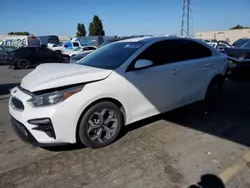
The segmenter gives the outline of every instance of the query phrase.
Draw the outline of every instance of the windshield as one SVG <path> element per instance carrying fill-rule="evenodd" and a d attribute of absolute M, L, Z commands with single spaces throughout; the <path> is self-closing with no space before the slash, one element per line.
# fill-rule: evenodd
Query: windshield
<path fill-rule="evenodd" d="M 245 48 L 250 48 L 250 39 L 246 40 L 246 42 L 240 47 Z"/>
<path fill-rule="evenodd" d="M 105 69 L 110 69 L 112 70 L 117 68 L 122 64 L 132 55 L 141 47 L 146 43 L 138 42 L 119 42 L 117 43 L 112 43 L 104 46 L 93 52 L 81 60 L 76 64 L 78 64 L 95 67 Z"/>

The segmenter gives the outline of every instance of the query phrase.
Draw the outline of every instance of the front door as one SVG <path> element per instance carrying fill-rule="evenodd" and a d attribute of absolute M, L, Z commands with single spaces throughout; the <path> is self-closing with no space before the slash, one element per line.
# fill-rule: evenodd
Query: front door
<path fill-rule="evenodd" d="M 130 107 L 133 109 L 133 114 L 130 114 L 132 121 L 140 119 L 160 113 L 174 108 L 176 103 L 178 94 L 181 89 L 175 86 L 175 75 L 173 72 L 173 65 L 166 59 L 166 55 L 169 48 L 169 41 L 162 41 L 153 44 L 141 53 L 131 64 L 125 74 L 125 79 L 127 79 L 128 83 Z M 145 59 L 149 60 L 153 62 L 153 66 L 142 69 L 138 69 L 134 68 L 134 63 L 139 59 Z"/>

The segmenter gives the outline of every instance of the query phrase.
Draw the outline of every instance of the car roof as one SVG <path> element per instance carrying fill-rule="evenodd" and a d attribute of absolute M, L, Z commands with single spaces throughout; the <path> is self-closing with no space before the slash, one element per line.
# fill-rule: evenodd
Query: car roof
<path fill-rule="evenodd" d="M 146 42 L 144 43 L 151 41 L 156 41 L 154 42 L 164 40 L 178 39 L 191 40 L 195 41 L 199 41 L 199 40 L 191 38 L 185 37 L 170 36 L 158 37 L 154 37 L 146 36 L 148 37 L 144 37 L 132 38 L 126 39 L 114 42 L 116 43 L 127 42 Z"/>

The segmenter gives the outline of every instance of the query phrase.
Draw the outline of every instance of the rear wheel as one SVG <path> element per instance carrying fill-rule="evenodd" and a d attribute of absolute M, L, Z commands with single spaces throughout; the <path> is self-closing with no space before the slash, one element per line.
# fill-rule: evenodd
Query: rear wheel
<path fill-rule="evenodd" d="M 92 148 L 98 148 L 106 146 L 110 144 L 115 141 L 119 134 L 123 125 L 123 119 L 122 114 L 120 110 L 115 104 L 111 102 L 105 101 L 106 102 L 101 102 L 91 107 L 83 116 L 80 123 L 78 132 L 80 141 L 85 145 Z"/>
<path fill-rule="evenodd" d="M 219 76 L 214 77 L 211 81 L 207 89 L 206 96 L 205 95 L 205 100 L 208 102 L 214 101 L 214 100 L 218 99 L 222 91 L 224 83 L 224 77 L 221 75 L 217 75 Z"/>
<path fill-rule="evenodd" d="M 25 69 L 29 68 L 30 64 L 28 60 L 24 59 L 20 59 L 17 64 L 17 68 L 20 69 Z"/>

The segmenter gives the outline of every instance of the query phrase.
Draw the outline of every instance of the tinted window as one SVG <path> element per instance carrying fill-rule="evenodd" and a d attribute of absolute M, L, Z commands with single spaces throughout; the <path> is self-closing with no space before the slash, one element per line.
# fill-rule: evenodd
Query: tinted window
<path fill-rule="evenodd" d="M 171 42 L 169 41 L 160 41 L 162 42 L 157 42 L 153 44 L 141 53 L 136 59 L 136 60 L 141 59 L 146 59 L 151 61 L 156 65 L 158 65 L 166 63 L 171 61 L 170 58 L 171 57 L 167 57 L 166 52 L 170 52 L 171 48 Z"/>
<path fill-rule="evenodd" d="M 176 44 L 175 42 L 176 49 L 178 49 L 177 52 L 179 52 L 179 59 L 184 61 L 185 60 L 197 59 L 202 58 L 208 57 L 212 56 L 212 51 L 208 48 L 199 43 L 195 42 L 196 41 L 184 40 L 178 40 Z"/>
<path fill-rule="evenodd" d="M 199 43 L 187 40 L 165 40 L 167 41 L 162 41 L 155 43 L 149 47 L 137 57 L 135 61 L 139 59 L 144 59 L 151 60 L 155 65 L 159 65 L 163 64 L 176 62 L 207 57 L 211 56 L 212 54 L 211 50 L 200 44 Z"/>
<path fill-rule="evenodd" d="M 79 47 L 79 43 L 73 42 L 73 46 L 75 47 Z"/>
<path fill-rule="evenodd" d="M 131 56 L 141 47 L 146 43 L 140 42 L 120 42 L 118 43 L 113 43 L 105 46 L 93 52 L 78 62 L 78 64 L 100 68 L 107 69 L 115 69 L 119 67 L 121 65 Z"/>

